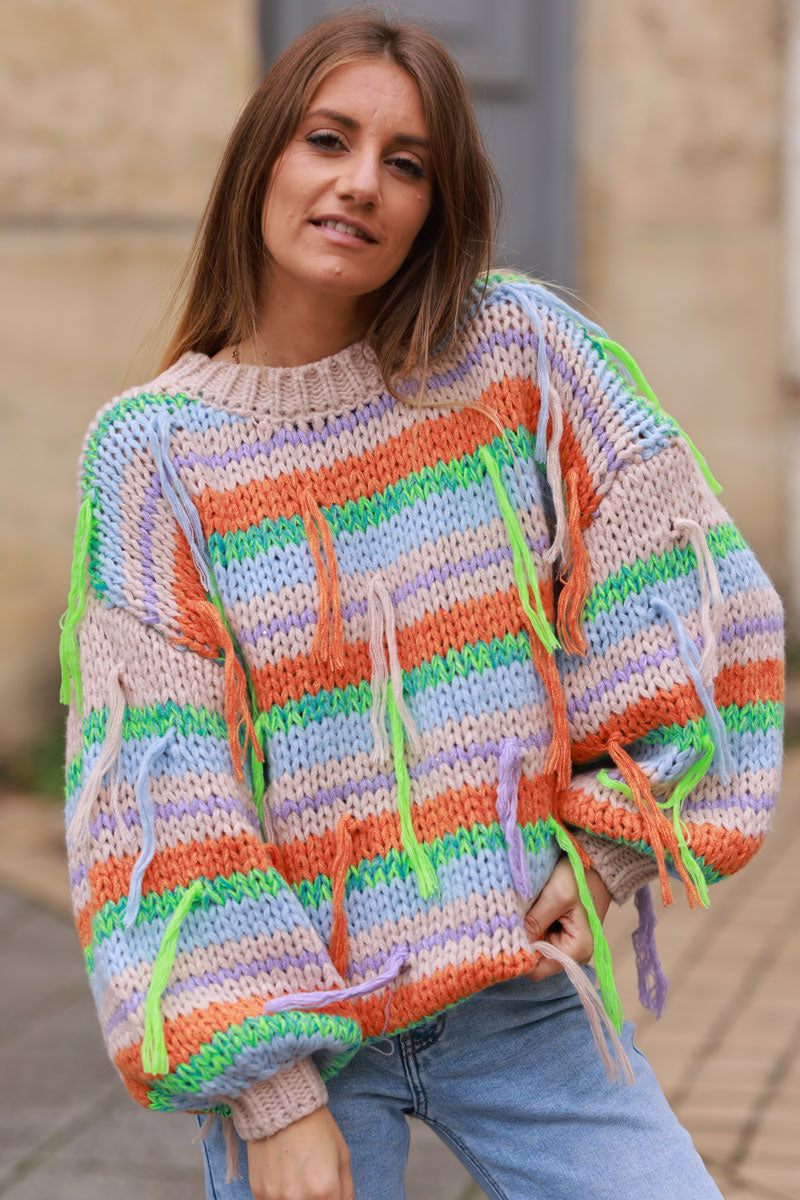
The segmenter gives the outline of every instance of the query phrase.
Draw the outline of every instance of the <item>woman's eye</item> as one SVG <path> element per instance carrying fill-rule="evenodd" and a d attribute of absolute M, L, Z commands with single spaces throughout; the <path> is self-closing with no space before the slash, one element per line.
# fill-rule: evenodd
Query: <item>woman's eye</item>
<path fill-rule="evenodd" d="M 326 149 L 338 149 L 343 145 L 342 140 L 338 134 L 332 131 L 319 131 L 308 134 L 306 139 L 308 143 L 315 147 Z"/>
<path fill-rule="evenodd" d="M 396 156 L 389 161 L 404 173 L 415 179 L 420 179 L 424 177 L 425 173 L 424 169 L 420 163 L 415 160 L 401 156 Z"/>

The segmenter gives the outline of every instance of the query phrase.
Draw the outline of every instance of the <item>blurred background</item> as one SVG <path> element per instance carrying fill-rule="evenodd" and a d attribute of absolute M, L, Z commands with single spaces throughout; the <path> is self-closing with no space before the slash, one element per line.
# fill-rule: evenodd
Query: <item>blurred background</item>
<path fill-rule="evenodd" d="M 724 501 L 786 600 L 791 649 L 800 636 L 800 0 L 433 0 L 398 3 L 392 11 L 431 23 L 459 57 L 471 82 L 481 123 L 505 186 L 508 208 L 501 260 L 571 289 L 577 303 L 635 355 L 662 402 L 703 450 L 724 489 Z M 167 331 L 158 323 L 176 283 L 226 136 L 259 75 L 285 44 L 312 20 L 341 4 L 307 0 L 4 0 L 0 13 L 0 306 L 3 587 L 0 591 L 0 626 L 6 630 L 0 664 L 0 872 L 14 913 L 24 899 L 63 910 L 57 827 L 41 806 L 60 792 L 62 714 L 58 708 L 58 619 L 65 606 L 75 513 L 77 464 L 83 432 L 97 408 L 122 388 L 151 378 Z M 17 1168 L 10 1185 L 0 1172 L 0 1194 L 42 1196 Z M 798 1195 L 762 1178 L 760 1196 Z M 21 864 L 36 860 L 38 884 Z"/>

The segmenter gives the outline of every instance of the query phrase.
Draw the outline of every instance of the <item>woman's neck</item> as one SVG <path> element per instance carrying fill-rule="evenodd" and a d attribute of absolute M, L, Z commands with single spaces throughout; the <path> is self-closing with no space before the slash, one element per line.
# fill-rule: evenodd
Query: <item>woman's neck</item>
<path fill-rule="evenodd" d="M 319 293 L 290 296 L 276 295 L 272 288 L 272 296 L 268 298 L 257 324 L 257 346 L 243 345 L 242 360 L 269 366 L 284 367 L 300 366 L 336 354 L 346 347 L 362 339 L 369 324 L 371 309 L 368 296 L 352 301 Z"/>

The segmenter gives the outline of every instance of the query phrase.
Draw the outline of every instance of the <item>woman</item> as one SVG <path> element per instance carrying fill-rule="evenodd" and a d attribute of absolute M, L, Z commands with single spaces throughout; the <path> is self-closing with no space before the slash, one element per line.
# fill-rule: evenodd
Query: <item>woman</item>
<path fill-rule="evenodd" d="M 496 188 L 461 78 L 442 46 L 422 29 L 360 9 L 310 29 L 274 65 L 233 130 L 198 238 L 185 309 L 157 380 L 114 400 L 96 417 L 85 442 L 75 563 L 62 647 L 69 730 L 67 832 L 77 921 L 108 1049 L 132 1095 L 146 1107 L 212 1114 L 204 1142 L 209 1197 L 401 1197 L 408 1136 L 404 1112 L 427 1119 L 492 1197 L 719 1196 L 623 1024 L 601 922 L 610 902 L 636 895 L 642 918 L 635 938 L 644 998 L 660 1008 L 664 983 L 653 947 L 648 881 L 657 876 L 665 903 L 678 876 L 693 903 L 706 903 L 706 883 L 740 867 L 760 844 L 780 762 L 780 731 L 771 717 L 782 685 L 779 599 L 716 500 L 700 456 L 658 405 L 631 359 L 597 328 L 525 278 L 489 275 Z M 227 1166 L 223 1125 L 247 1161 L 249 1182 Z M 594 955 L 603 1004 L 582 967 Z"/>

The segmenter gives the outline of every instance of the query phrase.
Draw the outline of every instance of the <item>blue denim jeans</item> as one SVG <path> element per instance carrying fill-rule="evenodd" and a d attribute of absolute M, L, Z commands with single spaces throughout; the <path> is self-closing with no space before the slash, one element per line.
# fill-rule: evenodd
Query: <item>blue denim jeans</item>
<path fill-rule="evenodd" d="M 494 985 L 413 1030 L 362 1048 L 345 1068 L 328 1083 L 330 1108 L 348 1144 L 357 1200 L 405 1200 L 404 1176 L 409 1146 L 408 1115 L 428 1123 L 492 1200 L 573 1200 L 584 1195 L 595 1200 L 720 1200 L 721 1195 L 684 1130 L 670 1109 L 645 1057 L 633 1046 L 633 1027 L 627 1022 L 622 1037 L 636 1076 L 634 1085 L 609 1084 L 592 1038 L 587 1018 L 571 984 L 562 973 L 538 983 L 522 978 Z M 240 1179 L 226 1185 L 225 1144 L 219 1121 L 204 1144 L 207 1196 L 212 1200 L 252 1200 L 246 1172 L 246 1146 L 240 1142 Z"/>

